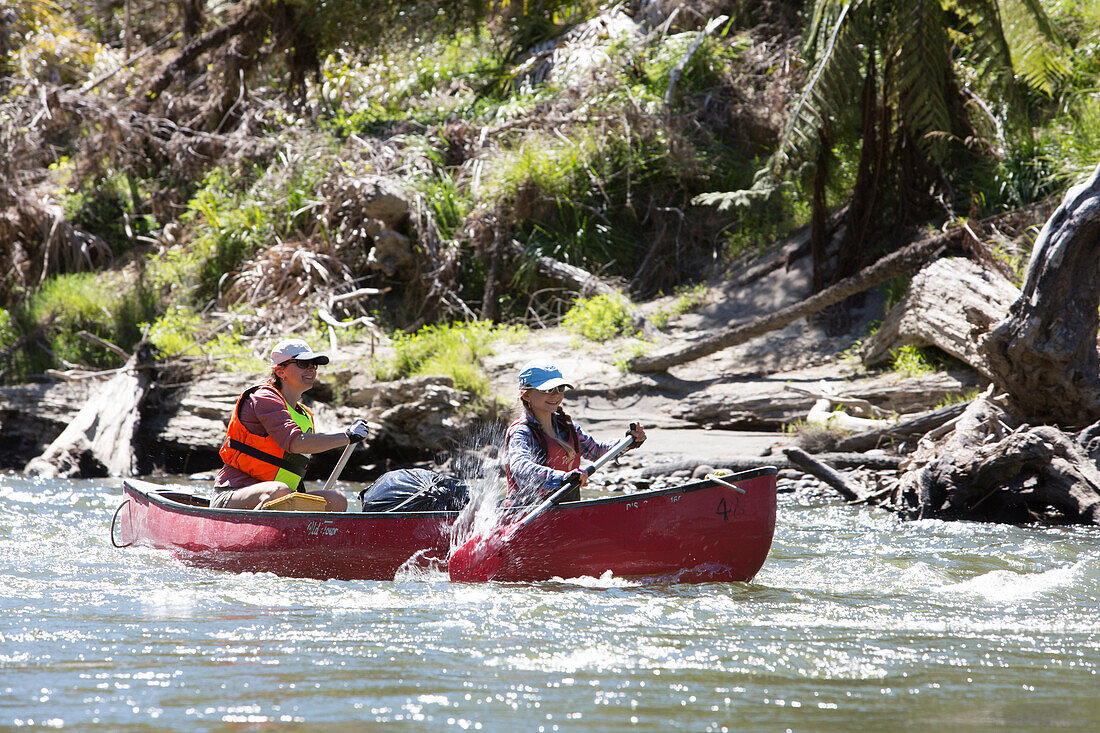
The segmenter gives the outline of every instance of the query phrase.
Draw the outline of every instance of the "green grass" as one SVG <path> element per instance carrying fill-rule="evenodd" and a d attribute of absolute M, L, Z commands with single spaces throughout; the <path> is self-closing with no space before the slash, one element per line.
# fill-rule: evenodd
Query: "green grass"
<path fill-rule="evenodd" d="M 705 284 L 699 284 L 692 286 L 686 286 L 678 289 L 676 296 L 671 303 L 660 308 L 649 320 L 658 329 L 666 328 L 670 319 L 693 310 L 705 300 L 707 289 Z"/>
<path fill-rule="evenodd" d="M 215 358 L 222 364 L 233 369 L 248 371 L 259 371 L 264 369 L 265 363 L 255 356 L 240 332 L 231 326 L 227 329 L 217 330 L 198 313 L 185 306 L 174 306 L 148 326 L 148 337 L 151 343 L 158 348 L 164 358 L 170 360 L 175 357 L 204 356 Z"/>
<path fill-rule="evenodd" d="M 935 373 L 939 370 L 937 365 L 927 350 L 911 345 L 905 345 L 891 352 L 893 370 L 907 377 L 920 377 Z"/>
<path fill-rule="evenodd" d="M 290 240 L 304 230 L 312 230 L 315 223 L 312 218 L 317 186 L 327 173 L 331 160 L 327 150 L 318 150 L 313 146 L 304 146 L 292 154 L 280 155 L 265 169 L 250 166 L 240 170 L 221 168 L 209 172 L 188 204 L 188 209 L 181 220 L 198 234 L 187 246 L 173 248 L 161 259 L 150 262 L 151 276 L 155 284 L 182 289 L 181 302 L 202 303 L 217 298 L 222 278 L 259 252 L 281 241 Z"/>
<path fill-rule="evenodd" d="M 70 364 L 95 369 L 104 369 L 119 366 L 121 358 L 112 351 L 78 335 L 80 331 L 85 331 L 129 351 L 141 339 L 141 324 L 156 312 L 157 305 L 155 295 L 146 288 L 141 280 L 133 281 L 118 271 L 68 274 L 51 278 L 23 303 L 7 313 L 7 328 L 37 335 L 18 360 L 16 372 L 26 376 L 20 369 L 36 372 L 49 368 L 62 368 Z"/>
<path fill-rule="evenodd" d="M 493 343 L 517 338 L 526 330 L 520 327 L 495 325 L 485 320 L 426 326 L 413 334 L 399 335 L 393 339 L 394 357 L 375 366 L 378 379 L 390 380 L 423 375 L 442 375 L 451 377 L 456 388 L 473 394 L 482 399 L 490 398 L 489 383 L 481 365 L 482 359 L 494 353 Z"/>

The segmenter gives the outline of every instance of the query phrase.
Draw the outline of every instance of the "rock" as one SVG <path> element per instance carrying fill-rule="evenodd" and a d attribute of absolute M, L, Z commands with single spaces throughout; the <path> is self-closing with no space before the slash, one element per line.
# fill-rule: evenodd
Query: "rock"
<path fill-rule="evenodd" d="M 728 381 L 685 395 L 671 409 L 674 417 L 698 424 L 729 429 L 780 429 L 783 425 L 803 418 L 814 404 L 814 397 L 788 390 L 787 385 L 798 385 L 800 380 L 793 377 L 788 379 L 748 380 Z M 980 386 L 984 383 L 976 372 L 938 372 L 927 376 L 906 378 L 894 373 L 877 374 L 842 383 L 846 397 L 863 399 L 884 410 L 903 414 L 930 409 L 946 398 Z M 808 391 L 821 381 L 815 378 L 800 381 Z"/>
<path fill-rule="evenodd" d="M 35 383 L 0 388 L 0 431 L 3 435 L 3 440 L 0 444 L 0 468 L 22 470 L 29 461 L 43 453 L 48 445 L 57 437 L 74 418 L 97 384 L 93 379 L 52 383 Z"/>
<path fill-rule="evenodd" d="M 41 455 L 29 461 L 23 472 L 33 476 L 65 477 L 133 476 L 139 472 L 139 459 L 135 443 L 140 420 L 139 407 L 149 386 L 149 373 L 146 367 L 151 359 L 149 344 L 141 344 L 122 369 L 106 382 L 99 382 L 73 418 Z"/>
<path fill-rule="evenodd" d="M 402 270 L 407 269 L 415 265 L 416 259 L 410 238 L 393 230 L 386 230 L 381 232 L 374 238 L 374 245 L 368 254 L 368 265 L 375 270 L 381 270 L 388 276 L 392 277 Z"/>

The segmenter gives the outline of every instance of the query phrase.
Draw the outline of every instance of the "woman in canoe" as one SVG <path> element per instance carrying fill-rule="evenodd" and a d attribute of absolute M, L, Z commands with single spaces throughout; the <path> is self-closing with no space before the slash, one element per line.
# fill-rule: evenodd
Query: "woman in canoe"
<path fill-rule="evenodd" d="M 302 480 L 309 462 L 308 455 L 346 446 L 363 440 L 367 435 L 367 424 L 359 419 L 344 432 L 316 434 L 311 411 L 300 402 L 302 395 L 315 384 L 318 366 L 330 363 L 326 355 L 313 352 L 303 340 L 289 339 L 277 343 L 270 355 L 271 372 L 267 381 L 249 388 L 238 398 L 220 454 L 224 462 L 215 479 L 214 495 L 210 506 L 225 508 L 252 509 L 301 489 Z M 310 493 L 325 498 L 327 511 L 342 512 L 347 509 L 347 500 L 343 493 L 335 490 L 318 490 Z"/>
<path fill-rule="evenodd" d="M 529 363 L 521 369 L 518 377 L 521 414 L 508 428 L 506 436 L 507 459 L 505 469 L 507 484 L 506 505 L 513 506 L 539 501 L 562 487 L 566 480 L 576 480 L 577 486 L 563 495 L 562 502 L 580 499 L 580 488 L 586 484 L 589 475 L 580 469 L 581 459 L 595 460 L 613 447 L 615 442 L 599 442 L 576 426 L 562 407 L 566 388 L 571 388 L 556 365 L 541 361 Z M 634 447 L 641 445 L 646 439 L 644 428 L 636 423 L 631 426 L 630 434 L 634 439 Z"/>

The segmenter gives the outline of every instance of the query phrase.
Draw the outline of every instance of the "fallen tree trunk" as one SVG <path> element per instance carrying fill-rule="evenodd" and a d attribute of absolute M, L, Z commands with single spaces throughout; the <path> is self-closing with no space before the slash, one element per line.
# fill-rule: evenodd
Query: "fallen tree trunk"
<path fill-rule="evenodd" d="M 1100 524 L 1100 470 L 1074 439 L 1049 426 L 1034 427 L 1016 422 L 995 400 L 985 396 L 975 399 L 959 419 L 953 432 L 939 442 L 923 441 L 900 479 L 892 505 L 906 518 L 960 519 L 1020 523 L 1041 519 L 1056 522 Z"/>
<path fill-rule="evenodd" d="M 585 296 L 620 293 L 622 288 L 601 277 L 582 268 L 541 255 L 532 255 L 523 248 L 522 244 L 515 240 L 511 240 L 507 249 L 515 256 L 532 259 L 536 264 L 538 270 L 545 276 L 562 283 L 578 291 Z"/>
<path fill-rule="evenodd" d="M 136 475 L 138 463 L 135 451 L 135 438 L 139 423 L 139 406 L 146 393 L 150 381 L 147 373 L 151 358 L 148 347 L 141 345 L 122 370 L 97 390 L 71 422 L 40 456 L 31 460 L 23 470 L 30 476 L 81 478 Z"/>
<path fill-rule="evenodd" d="M 1035 243 L 1021 294 L 1004 318 L 979 345 L 994 383 L 1011 396 L 1014 411 L 1029 422 L 1080 426 L 1100 420 L 1100 357 L 1097 352 L 1097 336 L 1100 325 L 1100 166 L 1086 182 L 1069 190 L 1053 215 L 1047 221 Z"/>
<path fill-rule="evenodd" d="M 889 442 L 917 439 L 942 426 L 961 415 L 970 401 L 957 403 L 909 417 L 893 425 L 852 435 L 837 442 L 837 449 L 846 452 L 871 450 Z"/>
<path fill-rule="evenodd" d="M 673 366 L 695 360 L 785 326 L 801 318 L 808 316 L 913 269 L 939 254 L 956 235 L 947 233 L 919 241 L 887 256 L 856 274 L 800 302 L 781 309 L 770 315 L 737 325 L 727 331 L 697 340 L 685 348 L 637 357 L 630 362 L 630 369 L 637 372 L 660 372 Z"/>
<path fill-rule="evenodd" d="M 941 258 L 927 265 L 912 280 L 905 298 L 888 312 L 878 330 L 865 340 L 860 352 L 864 364 L 873 367 L 889 362 L 894 351 L 904 346 L 936 347 L 988 376 L 985 357 L 978 350 L 979 338 L 1004 317 L 1013 301 L 1019 297 L 1020 291 L 1002 275 L 965 258 Z"/>

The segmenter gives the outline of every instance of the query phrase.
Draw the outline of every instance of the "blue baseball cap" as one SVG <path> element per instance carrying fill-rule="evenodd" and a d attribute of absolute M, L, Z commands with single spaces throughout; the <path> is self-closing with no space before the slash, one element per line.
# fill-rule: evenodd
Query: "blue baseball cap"
<path fill-rule="evenodd" d="M 521 388 L 529 387 L 544 390 L 548 390 L 561 385 L 573 388 L 563 377 L 559 367 L 544 361 L 533 361 L 524 366 L 517 377 Z"/>

